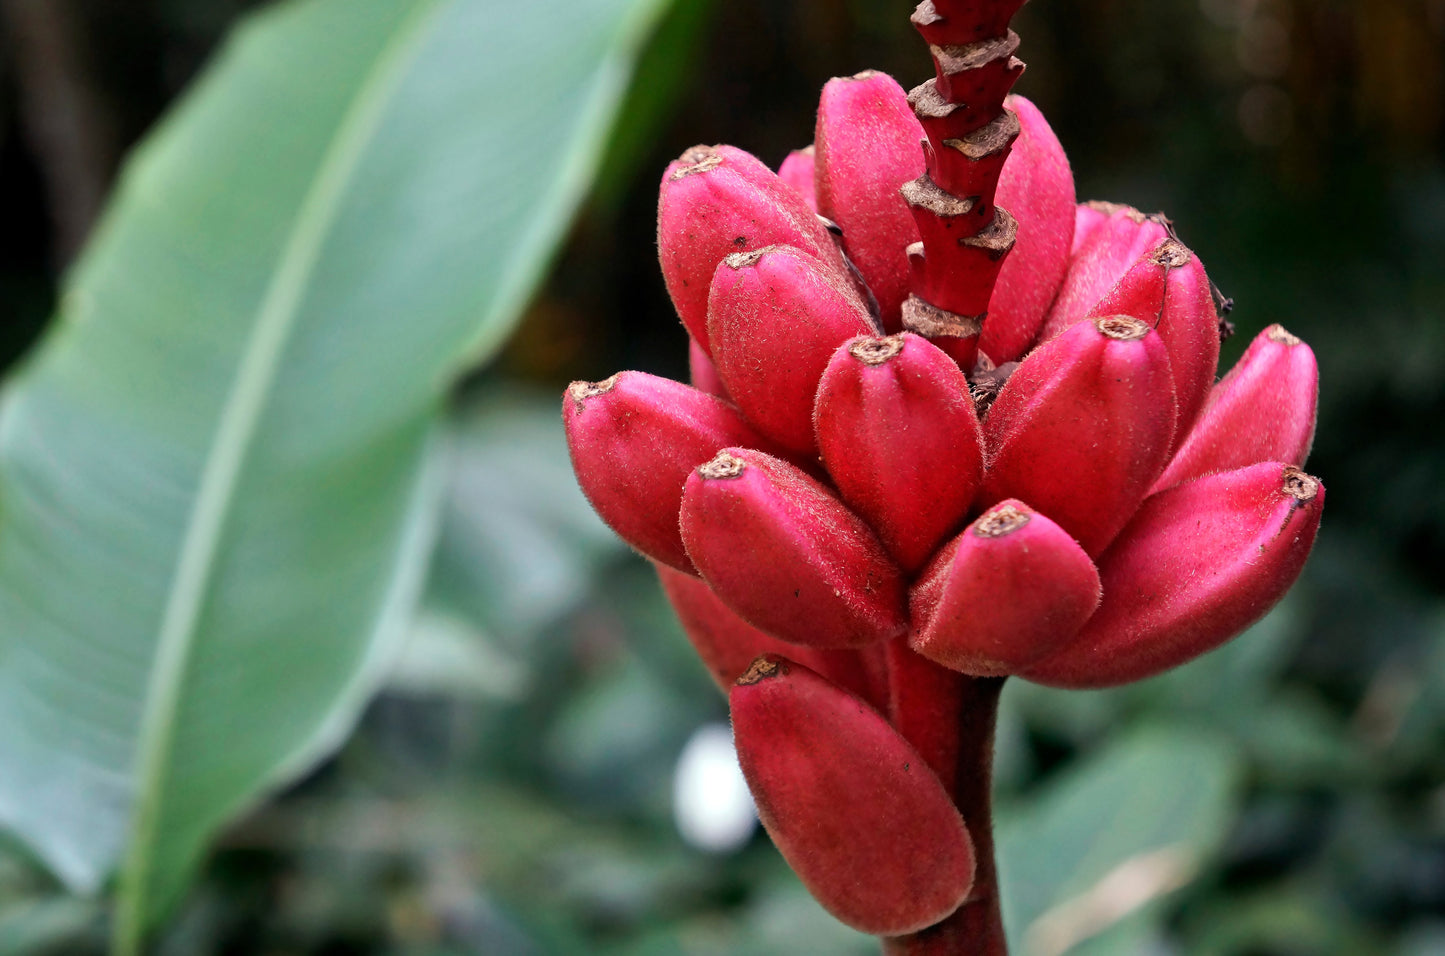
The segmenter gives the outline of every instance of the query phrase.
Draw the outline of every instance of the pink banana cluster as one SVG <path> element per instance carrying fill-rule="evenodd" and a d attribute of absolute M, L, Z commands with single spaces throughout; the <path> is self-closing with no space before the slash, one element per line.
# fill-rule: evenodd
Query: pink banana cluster
<path fill-rule="evenodd" d="M 1035 105 L 1006 91 L 1018 72 L 1008 11 L 965 43 L 932 43 L 938 76 L 910 94 L 880 72 L 833 80 L 822 91 L 814 147 L 791 154 L 778 172 L 733 146 L 694 147 L 667 168 L 661 187 L 657 233 L 663 277 L 691 341 L 692 387 L 634 371 L 568 387 L 563 414 L 578 481 L 600 516 L 653 563 L 689 637 L 730 700 L 741 761 L 770 834 L 810 889 L 843 922 L 889 938 L 923 931 L 961 908 L 983 862 L 959 808 L 960 678 L 1020 677 L 1058 687 L 1097 687 L 1137 680 L 1179 665 L 1234 636 L 1269 609 L 1294 582 L 1312 546 L 1325 497 L 1322 483 L 1300 471 L 1313 437 L 1318 376 L 1312 350 L 1276 324 L 1262 331 L 1224 379 L 1215 381 L 1222 325 L 1203 266 L 1163 220 L 1120 205 L 1075 202 L 1072 174 L 1059 142 Z M 962 93 L 1005 104 L 958 135 Z M 914 18 L 927 37 L 942 19 L 927 1 Z"/>

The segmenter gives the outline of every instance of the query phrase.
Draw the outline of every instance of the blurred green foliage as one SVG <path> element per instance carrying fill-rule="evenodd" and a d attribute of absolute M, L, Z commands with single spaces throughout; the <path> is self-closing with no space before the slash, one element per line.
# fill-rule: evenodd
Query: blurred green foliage
<path fill-rule="evenodd" d="M 440 461 L 433 442 L 449 381 L 504 343 L 590 182 L 641 40 L 663 5 L 657 0 L 603 0 L 559 6 L 580 33 L 569 58 L 532 77 L 552 41 L 551 15 L 484 0 L 291 0 L 245 18 L 189 93 L 134 152 L 84 253 L 67 276 L 50 331 L 6 382 L 0 424 L 0 819 L 76 893 L 95 894 L 113 877 L 115 953 L 131 954 L 180 897 L 218 827 L 331 754 L 349 732 L 406 638 L 435 537 Z M 44 40 L 45 8 L 18 6 L 18 51 Z"/>
<path fill-rule="evenodd" d="M 1313 346 L 1322 365 L 1321 424 L 1310 468 L 1331 490 L 1318 548 L 1298 588 L 1278 610 L 1229 647 L 1166 676 L 1115 691 L 1070 693 L 1013 683 L 1006 692 L 999 748 L 1000 843 L 1009 919 L 1020 953 L 1389 956 L 1445 954 L 1445 442 L 1445 55 L 1445 7 L 1436 0 L 1201 0 L 1197 2 L 1033 0 L 1016 20 L 1029 70 L 1018 89 L 1043 107 L 1073 160 L 1080 195 L 1166 210 L 1237 306 L 1226 366 L 1259 328 L 1278 320 Z M 475 375 L 453 394 L 449 486 L 431 579 L 403 662 L 339 755 L 226 832 L 160 946 L 163 953 L 869 953 L 874 943 L 840 928 L 806 897 L 761 835 L 735 854 L 707 854 L 685 845 L 673 828 L 670 789 L 675 759 L 693 729 L 726 713 L 643 566 L 594 521 L 571 482 L 554 399 L 569 377 L 596 379 L 625 366 L 683 377 L 686 344 L 657 277 L 652 220 L 657 174 L 693 142 L 735 142 L 773 163 L 809 139 L 816 94 L 826 77 L 880 67 L 910 86 L 928 71 L 904 3 L 681 0 L 648 48 L 592 202 L 499 366 Z M 231 10 L 203 0 L 151 0 L 118 31 L 110 4 L 71 0 L 88 30 L 92 84 L 114 95 L 103 113 L 121 140 L 136 135 L 219 33 Z M 0 251 L 6 355 L 15 355 L 47 314 L 64 230 L 41 185 L 60 173 L 20 111 L 5 114 L 0 180 L 10 210 Z M 95 903 L 67 895 L 16 845 L 0 849 L 0 953 L 86 953 L 104 948 L 107 915 Z M 145 50 L 139 80 L 115 81 L 118 50 Z M 21 104 L 22 58 L 11 54 L 7 107 Z"/>

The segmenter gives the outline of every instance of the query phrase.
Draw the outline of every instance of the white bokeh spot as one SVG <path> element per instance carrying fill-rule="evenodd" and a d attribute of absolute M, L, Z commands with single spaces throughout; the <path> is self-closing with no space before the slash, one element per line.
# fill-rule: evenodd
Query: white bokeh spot
<path fill-rule="evenodd" d="M 721 723 L 710 723 L 699 726 L 688 741 L 678 759 L 674 777 L 674 817 L 679 833 L 690 845 L 710 852 L 723 853 L 737 850 L 749 840 L 757 825 L 757 815 L 751 795 L 738 764 L 730 727 Z"/>

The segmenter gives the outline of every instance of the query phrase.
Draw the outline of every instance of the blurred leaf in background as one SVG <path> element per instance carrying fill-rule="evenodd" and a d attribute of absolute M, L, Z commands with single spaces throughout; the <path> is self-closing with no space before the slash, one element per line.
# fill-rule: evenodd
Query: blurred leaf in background
<path fill-rule="evenodd" d="M 103 223 L 68 282 L 54 329 L 5 389 L 0 436 L 0 814 L 75 890 L 96 891 L 123 855 L 117 947 L 134 951 L 147 924 L 172 904 L 212 831 L 266 790 L 298 775 L 343 740 L 404 635 L 429 552 L 437 512 L 431 436 L 450 378 L 503 342 L 584 191 L 643 33 L 662 6 L 658 0 L 598 0 L 524 9 L 490 0 L 293 0 L 244 22 L 190 95 L 133 156 Z M 569 55 L 553 54 L 564 21 Z"/>
<path fill-rule="evenodd" d="M 1158 900 L 1188 883 L 1224 842 L 1234 806 L 1240 763 L 1221 740 L 1197 732 L 1142 727 L 1078 764 L 998 822 L 999 863 L 1008 934 L 1021 956 L 1060 956 L 1086 941 L 1099 953 L 1122 951 L 1116 933 L 1139 934 L 1159 917 Z"/>

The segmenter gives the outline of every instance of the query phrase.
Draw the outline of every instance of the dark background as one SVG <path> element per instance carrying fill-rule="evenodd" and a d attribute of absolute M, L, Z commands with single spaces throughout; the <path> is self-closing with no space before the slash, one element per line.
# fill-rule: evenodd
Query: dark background
<path fill-rule="evenodd" d="M 1236 306 L 1225 368 L 1260 328 L 1278 321 L 1314 347 L 1321 367 L 1320 427 L 1308 469 L 1329 487 L 1319 546 L 1289 607 L 1291 639 L 1263 680 L 1272 703 L 1240 715 L 1234 740 L 1282 739 L 1253 753 L 1238 812 L 1217 863 L 1174 902 L 1163 944 L 1177 953 L 1445 953 L 1445 335 L 1445 0 L 1033 0 L 1015 20 L 1028 70 L 1016 89 L 1041 105 L 1070 155 L 1081 199 L 1106 199 L 1166 212 Z M 517 646 L 548 679 L 521 696 L 492 700 L 382 698 L 343 755 L 228 837 L 169 938 L 171 950 L 281 953 L 670 951 L 666 926 L 706 926 L 727 940 L 768 887 L 788 883 L 763 839 L 724 861 L 680 849 L 656 793 L 692 723 L 724 713 L 688 660 L 640 563 L 610 551 L 580 566 L 580 604 Z M 654 217 L 657 178 L 667 162 L 695 142 L 733 142 L 773 164 L 810 139 L 817 93 L 826 78 L 877 67 L 913 86 L 930 68 L 901 1 L 680 1 L 647 51 L 593 197 L 502 361 L 459 386 L 458 406 L 505 385 L 557 393 L 570 378 L 597 379 L 623 367 L 685 377 L 685 342 L 656 271 Z M 50 315 L 59 273 L 81 245 L 126 152 L 194 75 L 244 4 L 238 0 L 0 0 L 0 368 L 18 360 Z M 399 822 L 362 850 L 328 844 L 336 795 L 362 792 L 403 800 L 444 793 L 484 794 L 465 808 L 465 872 L 446 877 L 477 903 L 462 915 L 437 886 L 436 847 Z M 1022 703 L 1021 769 L 1000 782 L 1022 792 L 1129 724 L 1152 720 L 1176 704 L 1144 694 L 1111 696 L 1087 715 L 1058 692 Z M 81 952 L 101 938 L 95 911 L 81 907 L 21 944 L 23 951 Z M 44 876 L 18 863 L 0 878 L 0 948 L 8 897 L 65 902 Z M 1268 754 L 1304 755 L 1298 768 L 1272 774 Z M 560 851 L 563 880 L 534 869 Z"/>

